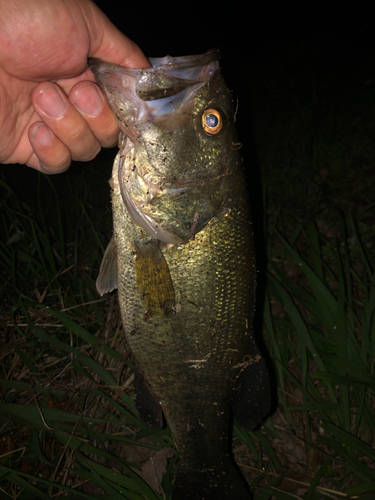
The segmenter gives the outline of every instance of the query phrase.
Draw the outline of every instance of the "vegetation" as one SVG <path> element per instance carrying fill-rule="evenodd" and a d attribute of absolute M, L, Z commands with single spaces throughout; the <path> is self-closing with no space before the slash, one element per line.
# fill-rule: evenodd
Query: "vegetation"
<path fill-rule="evenodd" d="M 262 62 L 254 63 L 258 80 L 242 75 L 252 83 L 254 131 L 264 195 L 264 217 L 255 221 L 256 232 L 263 238 L 268 261 L 260 262 L 260 318 L 275 388 L 273 411 L 262 427 L 250 433 L 235 425 L 232 446 L 237 461 L 257 500 L 371 498 L 375 488 L 375 378 L 374 374 L 375 338 L 374 204 L 371 199 L 375 184 L 368 174 L 375 160 L 373 90 L 367 83 L 367 67 L 359 64 L 352 79 L 324 66 L 324 58 L 310 59 L 297 50 L 270 76 Z M 178 456 L 168 428 L 158 431 L 148 429 L 136 416 L 132 394 L 132 360 L 123 339 L 116 295 L 99 298 L 94 287 L 102 255 L 111 233 L 108 181 L 113 151 L 101 160 L 107 163 L 106 169 L 92 165 L 51 179 L 33 172 L 35 198 L 14 192 L 17 185 L 0 179 L 1 366 L 0 445 L 0 497 L 23 500 L 60 498 L 79 499 L 170 499 Z M 266 283 L 263 302 L 262 283 Z"/>

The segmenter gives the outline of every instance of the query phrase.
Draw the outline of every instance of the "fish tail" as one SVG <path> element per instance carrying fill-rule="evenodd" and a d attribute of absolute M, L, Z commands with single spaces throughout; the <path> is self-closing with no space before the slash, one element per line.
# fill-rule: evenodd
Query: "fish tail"
<path fill-rule="evenodd" d="M 202 470 L 187 467 L 183 464 L 180 465 L 174 484 L 172 500 L 250 500 L 253 498 L 244 479 L 239 474 L 233 464 L 229 463 L 219 470 L 217 468 L 201 469 Z"/>

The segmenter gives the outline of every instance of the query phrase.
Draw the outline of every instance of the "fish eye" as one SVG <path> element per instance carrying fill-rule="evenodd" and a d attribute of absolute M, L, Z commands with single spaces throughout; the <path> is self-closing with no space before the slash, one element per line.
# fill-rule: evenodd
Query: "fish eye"
<path fill-rule="evenodd" d="M 223 119 L 221 114 L 218 110 L 213 108 L 210 108 L 205 110 L 202 116 L 202 126 L 205 132 L 211 135 L 215 135 L 220 132 L 223 126 Z"/>

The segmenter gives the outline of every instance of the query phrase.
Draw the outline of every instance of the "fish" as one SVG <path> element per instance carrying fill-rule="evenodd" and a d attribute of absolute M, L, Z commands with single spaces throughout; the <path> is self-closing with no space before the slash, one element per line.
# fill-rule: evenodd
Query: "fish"
<path fill-rule="evenodd" d="M 232 414 L 238 424 L 247 429 L 256 427 L 271 409 L 271 392 L 267 366 L 254 339 L 253 323 L 256 269 L 249 198 L 243 163 L 236 136 L 234 100 L 221 75 L 218 49 L 212 49 L 201 55 L 176 57 L 150 58 L 151 68 L 128 69 L 96 59 L 89 59 L 89 66 L 117 119 L 120 129 L 119 151 L 115 159 L 110 183 L 112 190 L 113 236 L 104 256 L 97 281 L 97 289 L 101 295 L 117 288 L 126 341 L 135 360 L 134 382 L 136 406 L 142 421 L 158 429 L 168 423 L 180 457 L 172 495 L 173 500 L 246 500 L 252 498 L 248 486 L 235 463 L 231 450 Z"/>

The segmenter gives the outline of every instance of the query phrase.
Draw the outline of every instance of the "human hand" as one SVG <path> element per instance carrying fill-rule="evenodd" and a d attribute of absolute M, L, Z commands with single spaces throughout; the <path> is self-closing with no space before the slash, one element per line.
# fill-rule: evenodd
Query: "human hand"
<path fill-rule="evenodd" d="M 117 29 L 91 0 L 14 0 L 10 2 L 0 2 L 0 103 L 0 163 L 20 163 L 47 173 L 61 173 L 70 166 L 71 160 L 88 161 L 95 157 L 102 147 L 113 147 L 117 142 L 119 130 L 113 115 L 87 66 L 87 57 L 95 57 L 130 68 L 150 66 L 148 60 L 137 46 Z"/>

